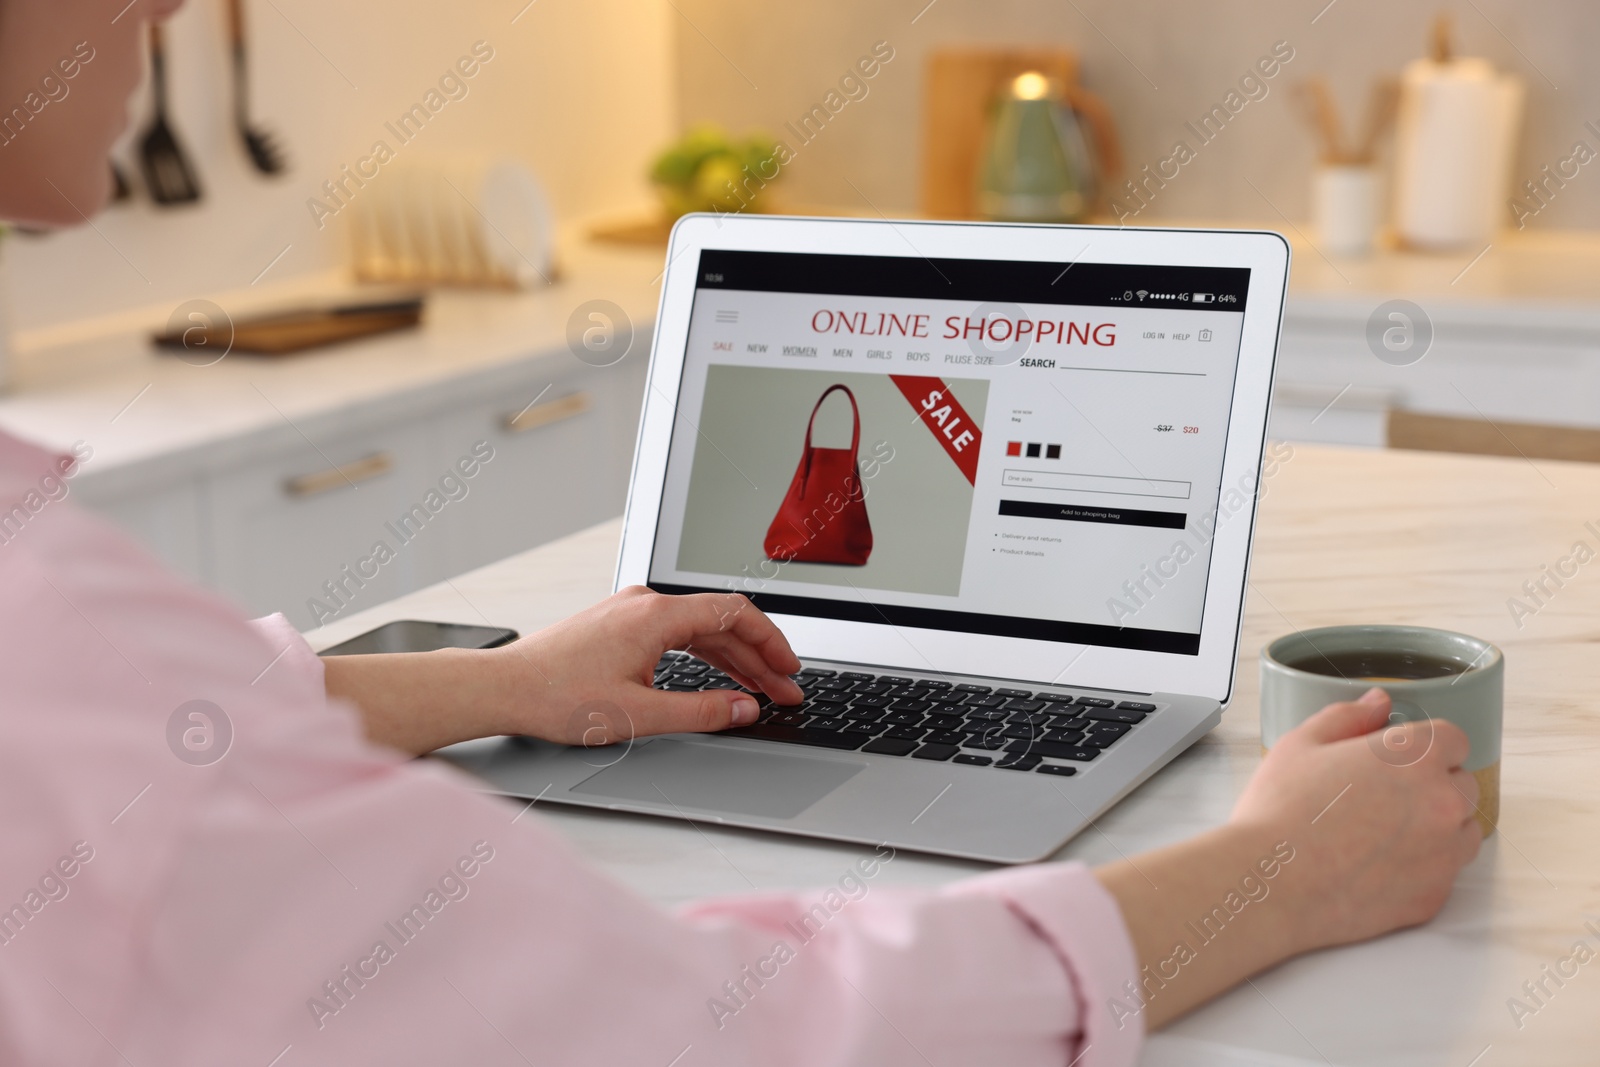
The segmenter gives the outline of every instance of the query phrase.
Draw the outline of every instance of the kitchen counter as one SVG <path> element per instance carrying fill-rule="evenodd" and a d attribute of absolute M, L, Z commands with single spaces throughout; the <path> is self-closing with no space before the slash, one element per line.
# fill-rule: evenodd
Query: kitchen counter
<path fill-rule="evenodd" d="M 165 326 L 170 309 L 155 309 L 67 327 L 20 334 L 13 339 L 12 389 L 0 399 L 0 429 L 62 449 L 81 439 L 95 450 L 81 477 L 91 482 L 112 472 L 165 479 L 179 472 L 218 469 L 255 454 L 269 442 L 336 425 L 341 412 L 377 402 L 373 417 L 404 418 L 418 408 L 435 408 L 510 365 L 537 355 L 576 364 L 567 342 L 568 320 L 582 302 L 602 298 L 621 306 L 637 330 L 629 360 L 641 363 L 648 357 L 649 328 L 655 316 L 661 256 L 655 252 L 573 242 L 555 286 L 523 292 L 440 290 L 430 293 L 421 327 L 279 358 L 233 353 L 212 366 L 197 366 L 149 344 L 148 333 Z M 231 316 L 310 299 L 373 298 L 340 275 L 296 280 L 269 290 L 206 295 Z"/>
<path fill-rule="evenodd" d="M 1493 316 L 1497 323 L 1579 328 L 1591 331 L 1590 340 L 1600 339 L 1600 233 L 1508 231 L 1483 247 L 1447 254 L 1381 249 L 1364 258 L 1325 256 L 1311 243 L 1316 239 L 1307 226 L 1292 228 L 1280 221 L 1274 228 L 1288 235 L 1294 248 L 1291 306 L 1297 316 L 1318 310 L 1371 309 L 1372 301 L 1402 297 L 1468 322 Z"/>
<path fill-rule="evenodd" d="M 1600 828 L 1600 794 L 1593 771 L 1600 730 L 1593 708 L 1600 672 L 1593 650 L 1600 609 L 1600 580 L 1583 571 L 1531 617 L 1513 618 L 1506 601 L 1581 538 L 1600 498 L 1600 466 L 1298 445 L 1264 486 L 1235 692 L 1219 726 L 1067 845 L 1057 858 L 1101 863 L 1177 840 L 1223 821 L 1260 759 L 1257 672 L 1259 647 L 1285 631 L 1343 623 L 1378 622 L 1448 627 L 1495 641 L 1507 655 L 1501 821 L 1439 915 L 1425 926 L 1291 960 L 1182 1019 L 1149 1042 L 1145 1067 L 1325 1067 L 1330 1064 L 1412 1067 L 1591 1065 L 1600 981 L 1583 969 L 1538 1005 L 1524 992 L 1582 939 L 1597 947 L 1586 923 L 1599 910 L 1600 856 L 1588 846 Z M 719 893 L 805 888 L 832 880 L 860 851 L 852 846 L 650 817 L 537 805 L 584 859 L 664 907 Z M 309 633 L 318 649 L 399 617 L 500 624 L 533 633 L 609 593 L 620 524 L 613 521 Z M 934 886 L 986 869 L 979 864 L 902 853 L 882 875 L 892 884 Z M 1511 1013 L 1512 998 L 1537 1012 Z"/>

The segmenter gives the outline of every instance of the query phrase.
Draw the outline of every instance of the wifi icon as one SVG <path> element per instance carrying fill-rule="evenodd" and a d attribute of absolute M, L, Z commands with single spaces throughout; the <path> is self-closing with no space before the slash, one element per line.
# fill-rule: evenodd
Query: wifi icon
<path fill-rule="evenodd" d="M 1140 301 L 1144 300 L 1148 294 L 1148 291 L 1142 289 L 1136 291 L 1136 295 Z"/>

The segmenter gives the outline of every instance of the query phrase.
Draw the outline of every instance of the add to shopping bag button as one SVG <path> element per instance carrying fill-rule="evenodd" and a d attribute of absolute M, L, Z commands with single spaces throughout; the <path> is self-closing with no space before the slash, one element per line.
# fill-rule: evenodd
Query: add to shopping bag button
<path fill-rule="evenodd" d="M 1185 513 L 1178 513 L 1131 509 L 1059 504 L 1034 501 L 1000 500 L 999 515 L 1010 516 L 1174 529 L 1185 529 L 1187 517 Z"/>

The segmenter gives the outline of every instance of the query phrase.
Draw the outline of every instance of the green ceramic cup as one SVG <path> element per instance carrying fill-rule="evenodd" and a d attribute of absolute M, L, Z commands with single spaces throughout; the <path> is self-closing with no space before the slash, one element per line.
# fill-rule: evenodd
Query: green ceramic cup
<path fill-rule="evenodd" d="M 1473 773 L 1481 789 L 1477 817 L 1485 836 L 1492 832 L 1499 814 L 1504 655 L 1492 644 L 1464 634 L 1422 627 L 1373 625 L 1349 625 L 1306 630 L 1278 638 L 1262 650 L 1260 708 L 1263 751 L 1327 704 L 1355 699 L 1376 684 L 1389 693 L 1392 703 L 1390 723 L 1444 719 L 1463 729 L 1470 743 L 1470 753 L 1463 768 Z M 1409 744 L 1402 733 L 1386 729 L 1372 733 L 1370 743 L 1380 759 L 1399 767 L 1423 758 L 1431 741 L 1426 731 Z"/>

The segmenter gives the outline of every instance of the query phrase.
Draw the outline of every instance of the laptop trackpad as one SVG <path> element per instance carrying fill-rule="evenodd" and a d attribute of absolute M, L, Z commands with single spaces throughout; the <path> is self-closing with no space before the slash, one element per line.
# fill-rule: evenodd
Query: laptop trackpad
<path fill-rule="evenodd" d="M 570 791 L 625 800 L 773 818 L 793 818 L 862 770 L 865 763 L 836 759 L 813 758 L 759 750 L 754 746 L 739 747 L 660 739 L 636 746 L 626 757 L 572 787 Z"/>

